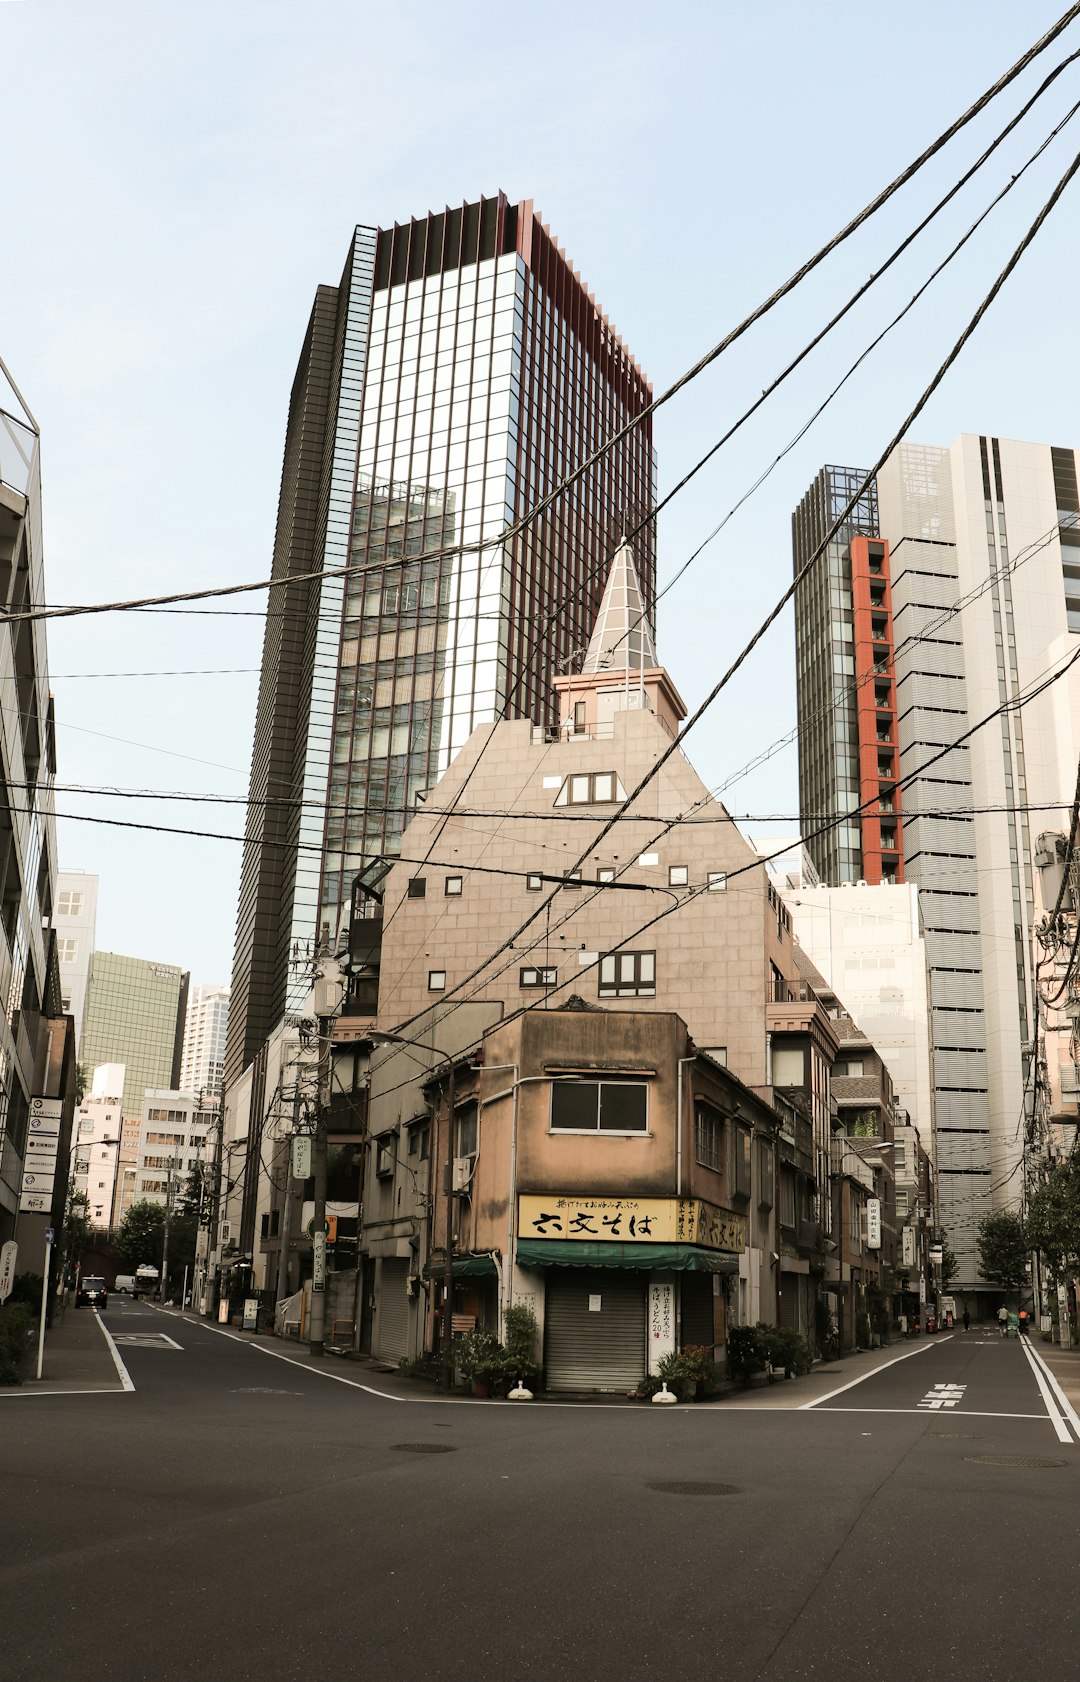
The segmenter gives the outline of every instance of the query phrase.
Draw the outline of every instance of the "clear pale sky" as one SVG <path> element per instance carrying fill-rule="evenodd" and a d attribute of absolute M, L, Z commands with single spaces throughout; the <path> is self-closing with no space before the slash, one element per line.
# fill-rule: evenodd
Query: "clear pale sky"
<path fill-rule="evenodd" d="M 354 223 L 385 224 L 496 190 L 533 200 L 659 392 L 880 189 L 1065 10 L 1064 0 L 1017 5 L 1003 0 L 679 5 L 369 5 L 360 0 L 189 0 L 184 6 L 8 0 L 0 5 L 5 125 L 0 350 L 43 428 L 46 587 L 52 603 L 91 602 L 265 576 L 269 569 L 289 389 L 315 285 L 338 280 Z M 658 652 L 693 707 L 790 580 L 789 512 L 823 461 L 870 464 L 1076 151 L 1080 117 L 1054 144 L 921 303 L 660 605 Z M 261 642 L 260 618 L 141 614 L 90 617 L 49 627 L 58 716 L 59 784 L 245 795 Z M 913 434 L 938 444 L 968 430 L 1077 445 L 1078 183 L 1074 185 Z M 819 399 L 1080 94 L 1080 66 L 1073 66 L 941 220 L 661 519 L 662 584 L 798 430 Z M 189 967 L 198 981 L 229 980 L 240 850 L 237 844 L 60 822 L 61 866 L 101 874 L 98 946 Z M 789 300 L 656 418 L 660 492 L 669 489 L 975 156 L 1021 101 L 1011 90 Z M 685 745 L 705 781 L 716 786 L 794 724 L 793 632 L 788 612 Z M 57 794 L 58 811 L 239 833 L 243 807 Z M 732 812 L 797 813 L 797 762 L 790 746 L 724 793 Z M 1020 83 L 1026 93 L 1080 41 L 1077 23 Z M 77 677 L 72 674 L 209 669 L 217 676 Z M 260 596 L 222 604 L 256 613 Z"/>

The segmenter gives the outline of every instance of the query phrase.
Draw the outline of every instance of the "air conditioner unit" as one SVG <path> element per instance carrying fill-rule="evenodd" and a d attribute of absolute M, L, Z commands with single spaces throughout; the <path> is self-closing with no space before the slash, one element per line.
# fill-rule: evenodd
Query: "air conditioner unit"
<path fill-rule="evenodd" d="M 453 1165 L 453 1176 L 452 1185 L 454 1193 L 460 1193 L 467 1190 L 472 1176 L 475 1159 L 472 1155 L 455 1157 Z"/>

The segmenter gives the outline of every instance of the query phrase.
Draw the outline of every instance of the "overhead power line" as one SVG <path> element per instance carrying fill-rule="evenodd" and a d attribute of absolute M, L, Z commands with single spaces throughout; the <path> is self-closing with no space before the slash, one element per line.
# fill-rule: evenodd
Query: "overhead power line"
<path fill-rule="evenodd" d="M 1030 48 L 858 213 L 811 256 L 794 273 L 667 388 L 613 434 L 527 512 L 493 538 L 478 539 L 471 543 L 448 545 L 415 558 L 428 560 L 474 553 L 514 540 L 536 522 L 547 510 L 634 431 L 715 362 L 733 344 L 789 294 L 830 255 L 878 211 L 1069 27 L 1080 13 L 1078 0 Z M 273 578 L 182 592 L 62 608 L 37 608 L 6 616 L 12 622 L 112 612 L 206 600 L 337 577 L 365 569 L 367 565 L 315 570 L 279 580 Z"/>
<path fill-rule="evenodd" d="M 963 350 L 1080 167 L 1080 153 L 1067 168 L 913 406 L 815 548 L 768 614 L 670 744 L 661 752 L 612 817 L 607 820 L 572 868 L 581 867 L 614 826 L 619 816 L 628 810 L 676 752 L 681 752 L 687 735 L 715 702 L 780 615 L 797 588 L 844 525 L 855 506 L 909 430 Z M 547 896 L 490 958 L 475 969 L 443 997 L 447 1000 L 464 988 L 544 914 L 553 896 Z"/>

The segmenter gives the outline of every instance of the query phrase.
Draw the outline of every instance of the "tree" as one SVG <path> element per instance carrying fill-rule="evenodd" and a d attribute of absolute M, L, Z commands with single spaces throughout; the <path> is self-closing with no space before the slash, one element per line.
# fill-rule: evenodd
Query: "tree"
<path fill-rule="evenodd" d="M 87 1193 L 76 1191 L 72 1185 L 69 1189 L 62 1234 L 62 1265 L 66 1268 L 74 1267 L 78 1263 L 84 1247 L 89 1225 L 88 1213 L 89 1201 Z"/>
<path fill-rule="evenodd" d="M 949 1288 L 959 1269 L 958 1259 L 948 1244 L 947 1235 L 942 1233 L 941 1241 L 942 1251 L 942 1260 L 939 1265 L 940 1287 L 943 1294 L 949 1294 Z"/>
<path fill-rule="evenodd" d="M 116 1249 L 123 1263 L 133 1272 L 142 1264 L 160 1266 L 165 1215 L 164 1207 L 160 1204 L 144 1199 L 133 1204 L 124 1215 L 116 1236 Z"/>
<path fill-rule="evenodd" d="M 1029 1212 L 1027 1232 L 1030 1245 L 1040 1252 L 1053 1279 L 1059 1281 L 1080 1264 L 1080 1155 L 1076 1154 L 1054 1166 L 1045 1182 L 1035 1194 Z"/>
<path fill-rule="evenodd" d="M 1025 1232 L 1023 1220 L 1016 1212 L 1004 1210 L 983 1215 L 979 1221 L 977 1241 L 980 1269 L 985 1278 L 1006 1287 L 1018 1288 L 1026 1273 L 1031 1244 Z"/>

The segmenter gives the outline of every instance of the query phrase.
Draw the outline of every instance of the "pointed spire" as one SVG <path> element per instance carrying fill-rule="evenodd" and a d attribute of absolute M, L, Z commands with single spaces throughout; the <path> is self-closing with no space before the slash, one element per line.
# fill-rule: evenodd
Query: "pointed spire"
<path fill-rule="evenodd" d="M 628 672 L 635 673 L 658 666 L 651 628 L 646 615 L 641 589 L 629 544 L 624 538 L 615 554 L 581 673 Z"/>

